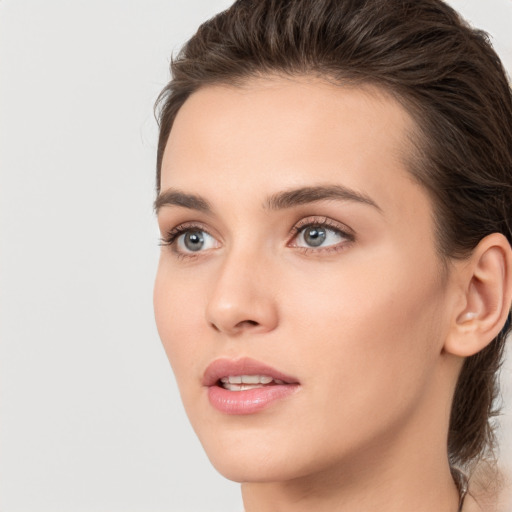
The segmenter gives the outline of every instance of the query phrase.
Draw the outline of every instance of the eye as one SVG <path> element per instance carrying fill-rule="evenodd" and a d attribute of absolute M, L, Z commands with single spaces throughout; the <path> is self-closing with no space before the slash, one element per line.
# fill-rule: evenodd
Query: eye
<path fill-rule="evenodd" d="M 176 237 L 176 249 L 180 252 L 197 252 L 211 249 L 216 247 L 216 241 L 212 236 L 203 230 L 192 229 L 182 233 L 182 234 Z"/>
<path fill-rule="evenodd" d="M 339 232 L 332 228 L 328 228 L 324 226 L 308 226 L 301 229 L 297 237 L 296 245 L 300 247 L 318 247 L 323 246 L 323 247 L 335 245 L 343 241 L 345 237 Z"/>
<path fill-rule="evenodd" d="M 319 249 L 329 248 L 331 249 L 340 248 L 347 242 L 354 240 L 354 236 L 346 231 L 337 226 L 332 225 L 333 221 L 326 219 L 320 222 L 318 220 L 314 222 L 306 220 L 302 225 L 299 225 L 294 228 L 295 235 L 291 245 L 295 247 L 310 249 Z"/>
<path fill-rule="evenodd" d="M 201 252 L 218 247 L 218 243 L 216 239 L 205 230 L 198 226 L 177 226 L 162 240 L 162 244 L 167 245 L 172 247 L 173 251 L 179 254 L 188 254 Z"/>

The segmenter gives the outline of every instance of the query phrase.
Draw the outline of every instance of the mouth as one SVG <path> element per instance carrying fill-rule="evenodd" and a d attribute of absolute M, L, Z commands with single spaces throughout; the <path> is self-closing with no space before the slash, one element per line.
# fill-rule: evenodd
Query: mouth
<path fill-rule="evenodd" d="M 218 385 L 230 391 L 244 391 L 252 389 L 256 389 L 274 385 L 285 385 L 286 383 L 282 380 L 274 378 L 268 375 L 232 375 L 220 378 L 217 384 Z"/>
<path fill-rule="evenodd" d="M 262 363 L 252 359 L 245 358 L 236 360 L 224 359 L 218 359 L 208 366 L 203 377 L 203 385 L 208 388 L 208 397 L 211 405 L 220 412 L 227 414 L 252 414 L 267 408 L 270 404 L 287 397 L 296 392 L 300 387 L 298 380 Z"/>

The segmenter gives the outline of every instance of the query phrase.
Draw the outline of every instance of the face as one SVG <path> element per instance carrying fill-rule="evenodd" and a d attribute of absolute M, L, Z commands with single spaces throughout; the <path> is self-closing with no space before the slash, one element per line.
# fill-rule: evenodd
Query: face
<path fill-rule="evenodd" d="M 240 481 L 286 480 L 310 475 L 332 467 L 355 463 L 363 454 L 405 438 L 430 415 L 447 321 L 444 314 L 450 295 L 435 248 L 432 207 L 425 191 L 410 177 L 404 163 L 412 120 L 395 101 L 374 89 L 356 89 L 305 79 L 267 78 L 250 81 L 244 87 L 212 86 L 203 88 L 189 98 L 178 113 L 164 153 L 158 217 L 163 243 L 154 294 L 157 327 L 176 377 L 187 414 L 211 461 L 226 477 Z"/>

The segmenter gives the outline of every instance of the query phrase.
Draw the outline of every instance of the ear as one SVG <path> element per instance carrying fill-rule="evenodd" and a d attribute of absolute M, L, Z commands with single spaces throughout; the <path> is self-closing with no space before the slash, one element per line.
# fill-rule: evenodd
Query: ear
<path fill-rule="evenodd" d="M 444 345 L 445 352 L 462 357 L 468 357 L 477 353 L 487 346 L 499 333 L 504 326 L 510 312 L 512 297 L 512 249 L 506 237 L 499 233 L 494 233 L 481 240 L 468 259 L 455 266 L 454 270 L 457 274 L 456 279 L 459 285 L 460 296 L 454 311 L 450 330 Z"/>

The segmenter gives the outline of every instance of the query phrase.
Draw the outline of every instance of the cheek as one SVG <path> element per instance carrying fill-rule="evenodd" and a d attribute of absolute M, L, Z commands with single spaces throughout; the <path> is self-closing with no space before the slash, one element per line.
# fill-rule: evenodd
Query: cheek
<path fill-rule="evenodd" d="M 289 340 L 288 353 L 304 381 L 305 405 L 287 424 L 300 425 L 298 430 L 287 428 L 291 451 L 306 464 L 312 463 L 314 453 L 315 464 L 336 459 L 362 447 L 372 448 L 381 444 L 383 439 L 400 431 L 428 399 L 430 382 L 435 371 L 439 345 L 433 341 L 441 336 L 439 317 L 442 307 L 442 290 L 428 279 L 419 282 L 410 279 L 403 267 L 399 267 L 402 272 L 393 272 L 391 268 L 374 271 L 369 267 L 360 272 L 330 272 L 328 277 L 317 273 L 314 280 L 302 278 L 300 286 L 288 288 L 287 303 L 283 298 L 284 339 Z M 298 454 L 295 446 L 310 446 Z M 285 318 L 294 318 L 288 324 Z M 288 283 L 297 281 L 287 278 Z"/>
<path fill-rule="evenodd" d="M 164 262 L 160 261 L 155 283 L 153 299 L 156 324 L 161 340 L 179 385 L 185 375 L 190 376 L 196 374 L 192 371 L 198 363 L 198 356 L 205 351 L 201 346 L 201 337 L 199 331 L 204 321 L 204 309 L 201 311 L 200 304 L 205 298 L 198 295 L 198 290 L 194 287 L 194 283 L 184 283 L 177 279 L 178 275 Z"/>
<path fill-rule="evenodd" d="M 422 279 L 415 279 L 416 267 L 404 262 L 388 261 L 382 256 L 379 266 L 374 264 L 351 268 L 348 264 L 343 268 L 325 274 L 316 272 L 314 279 L 301 279 L 300 284 L 287 294 L 289 298 L 283 317 L 296 318 L 289 326 L 294 331 L 294 351 L 304 363 L 303 371 L 308 373 L 312 384 L 318 391 L 325 414 L 332 414 L 333 410 L 346 411 L 349 403 L 354 403 L 353 410 L 368 414 L 368 409 L 379 408 L 386 404 L 403 402 L 414 393 L 420 393 L 434 367 L 441 348 L 442 333 L 443 289 L 436 277 L 434 267 L 430 273 L 427 266 Z M 297 279 L 289 278 L 288 283 L 297 283 Z M 333 409 L 333 400 L 341 405 Z M 369 404 L 366 409 L 360 404 Z"/>

